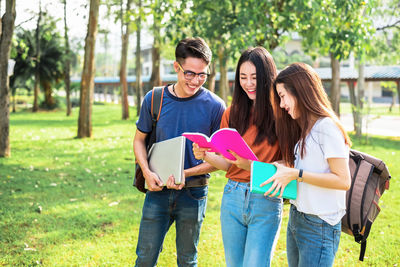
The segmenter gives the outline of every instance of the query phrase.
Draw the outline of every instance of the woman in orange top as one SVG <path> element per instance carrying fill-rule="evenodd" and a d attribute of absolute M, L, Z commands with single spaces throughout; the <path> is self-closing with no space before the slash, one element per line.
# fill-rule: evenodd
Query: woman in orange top
<path fill-rule="evenodd" d="M 282 211 L 282 199 L 265 196 L 261 194 L 254 194 L 250 192 L 250 162 L 231 152 L 237 160 L 232 161 L 201 148 L 197 144 L 193 144 L 193 151 L 196 158 L 205 160 L 217 168 L 227 171 L 226 175 L 229 179 L 225 187 L 221 205 L 221 225 L 225 254 L 226 266 L 270 266 L 275 243 L 277 239 L 280 227 Z M 232 104 L 223 115 L 221 123 L 221 128 L 229 127 L 236 128 L 261 162 L 273 162 L 281 159 L 281 154 L 278 145 L 275 131 L 274 118 L 270 97 L 274 79 L 277 74 L 276 67 L 273 59 L 266 49 L 259 47 L 246 49 L 242 54 L 236 67 L 235 85 Z"/>

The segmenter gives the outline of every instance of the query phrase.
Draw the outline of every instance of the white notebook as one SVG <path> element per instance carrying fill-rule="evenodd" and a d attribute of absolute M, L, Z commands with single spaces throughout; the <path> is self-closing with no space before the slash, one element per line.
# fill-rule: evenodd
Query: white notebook
<path fill-rule="evenodd" d="M 149 168 L 158 175 L 164 186 L 165 186 L 168 179 L 171 174 L 175 177 L 175 183 L 180 184 L 182 180 L 184 168 L 185 148 L 186 137 L 181 136 L 170 139 L 166 140 L 153 144 L 149 151 L 148 156 Z M 145 187 L 147 188 L 147 183 L 145 183 Z"/>

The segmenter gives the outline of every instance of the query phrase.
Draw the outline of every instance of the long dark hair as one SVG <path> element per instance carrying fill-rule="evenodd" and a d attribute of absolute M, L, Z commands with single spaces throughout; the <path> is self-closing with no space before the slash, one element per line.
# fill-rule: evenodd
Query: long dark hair
<path fill-rule="evenodd" d="M 276 66 L 272 57 L 268 51 L 262 47 L 257 47 L 253 48 L 249 48 L 242 53 L 237 65 L 236 69 L 234 90 L 229 119 L 229 127 L 236 128 L 241 135 L 243 135 L 252 123 L 257 127 L 258 132 L 253 144 L 256 145 L 261 143 L 266 137 L 269 144 L 273 145 L 277 140 L 274 121 L 273 110 L 270 100 L 271 92 L 273 86 L 273 82 L 277 74 Z M 240 66 L 246 62 L 251 62 L 256 67 L 256 96 L 254 108 L 252 100 L 249 98 L 243 89 L 240 84 Z M 249 120 L 252 115 L 252 121 Z"/>
<path fill-rule="evenodd" d="M 278 139 L 283 158 L 287 163 L 293 166 L 294 162 L 294 148 L 297 142 L 300 141 L 300 154 L 302 158 L 305 153 L 305 139 L 315 121 L 312 121 L 312 118 L 317 118 L 330 117 L 335 123 L 341 131 L 347 145 L 351 146 L 351 141 L 347 133 L 332 109 L 331 104 L 323 87 L 321 80 L 318 75 L 312 67 L 303 63 L 293 63 L 281 71 L 278 75 L 274 83 L 273 98 L 272 102 L 274 107 L 275 120 Z M 294 121 L 284 109 L 280 108 L 280 98 L 276 90 L 276 84 L 283 84 L 287 92 L 295 98 L 296 108 L 296 113 L 300 116 Z"/>

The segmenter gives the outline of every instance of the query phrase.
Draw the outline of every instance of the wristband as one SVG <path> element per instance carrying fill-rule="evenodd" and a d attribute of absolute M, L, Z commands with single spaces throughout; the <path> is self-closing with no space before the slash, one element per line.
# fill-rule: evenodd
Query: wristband
<path fill-rule="evenodd" d="M 303 173 L 303 169 L 300 169 L 299 172 L 298 179 L 297 177 L 297 182 L 303 182 L 303 176 L 302 178 Z"/>

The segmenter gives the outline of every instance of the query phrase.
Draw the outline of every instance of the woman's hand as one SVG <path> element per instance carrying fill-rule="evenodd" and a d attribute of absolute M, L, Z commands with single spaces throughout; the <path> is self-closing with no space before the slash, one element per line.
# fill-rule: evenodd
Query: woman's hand
<path fill-rule="evenodd" d="M 206 152 L 210 150 L 210 148 L 200 148 L 198 144 L 194 143 L 193 143 L 192 147 L 193 153 L 196 159 L 200 160 L 204 160 L 204 159 L 206 156 Z"/>
<path fill-rule="evenodd" d="M 263 195 L 272 197 L 277 195 L 280 189 L 280 193 L 278 197 L 280 197 L 281 199 L 284 190 L 288 183 L 297 178 L 298 170 L 293 168 L 287 167 L 285 165 L 276 162 L 272 163 L 277 169 L 276 173 L 271 177 L 260 185 L 261 187 L 272 182 L 271 188 Z"/>
<path fill-rule="evenodd" d="M 224 157 L 224 158 L 227 162 L 231 164 L 235 164 L 237 167 L 245 170 L 250 171 L 251 167 L 252 160 L 246 159 L 241 157 L 233 151 L 229 150 L 228 152 L 234 156 L 236 160 L 231 160 Z"/>

